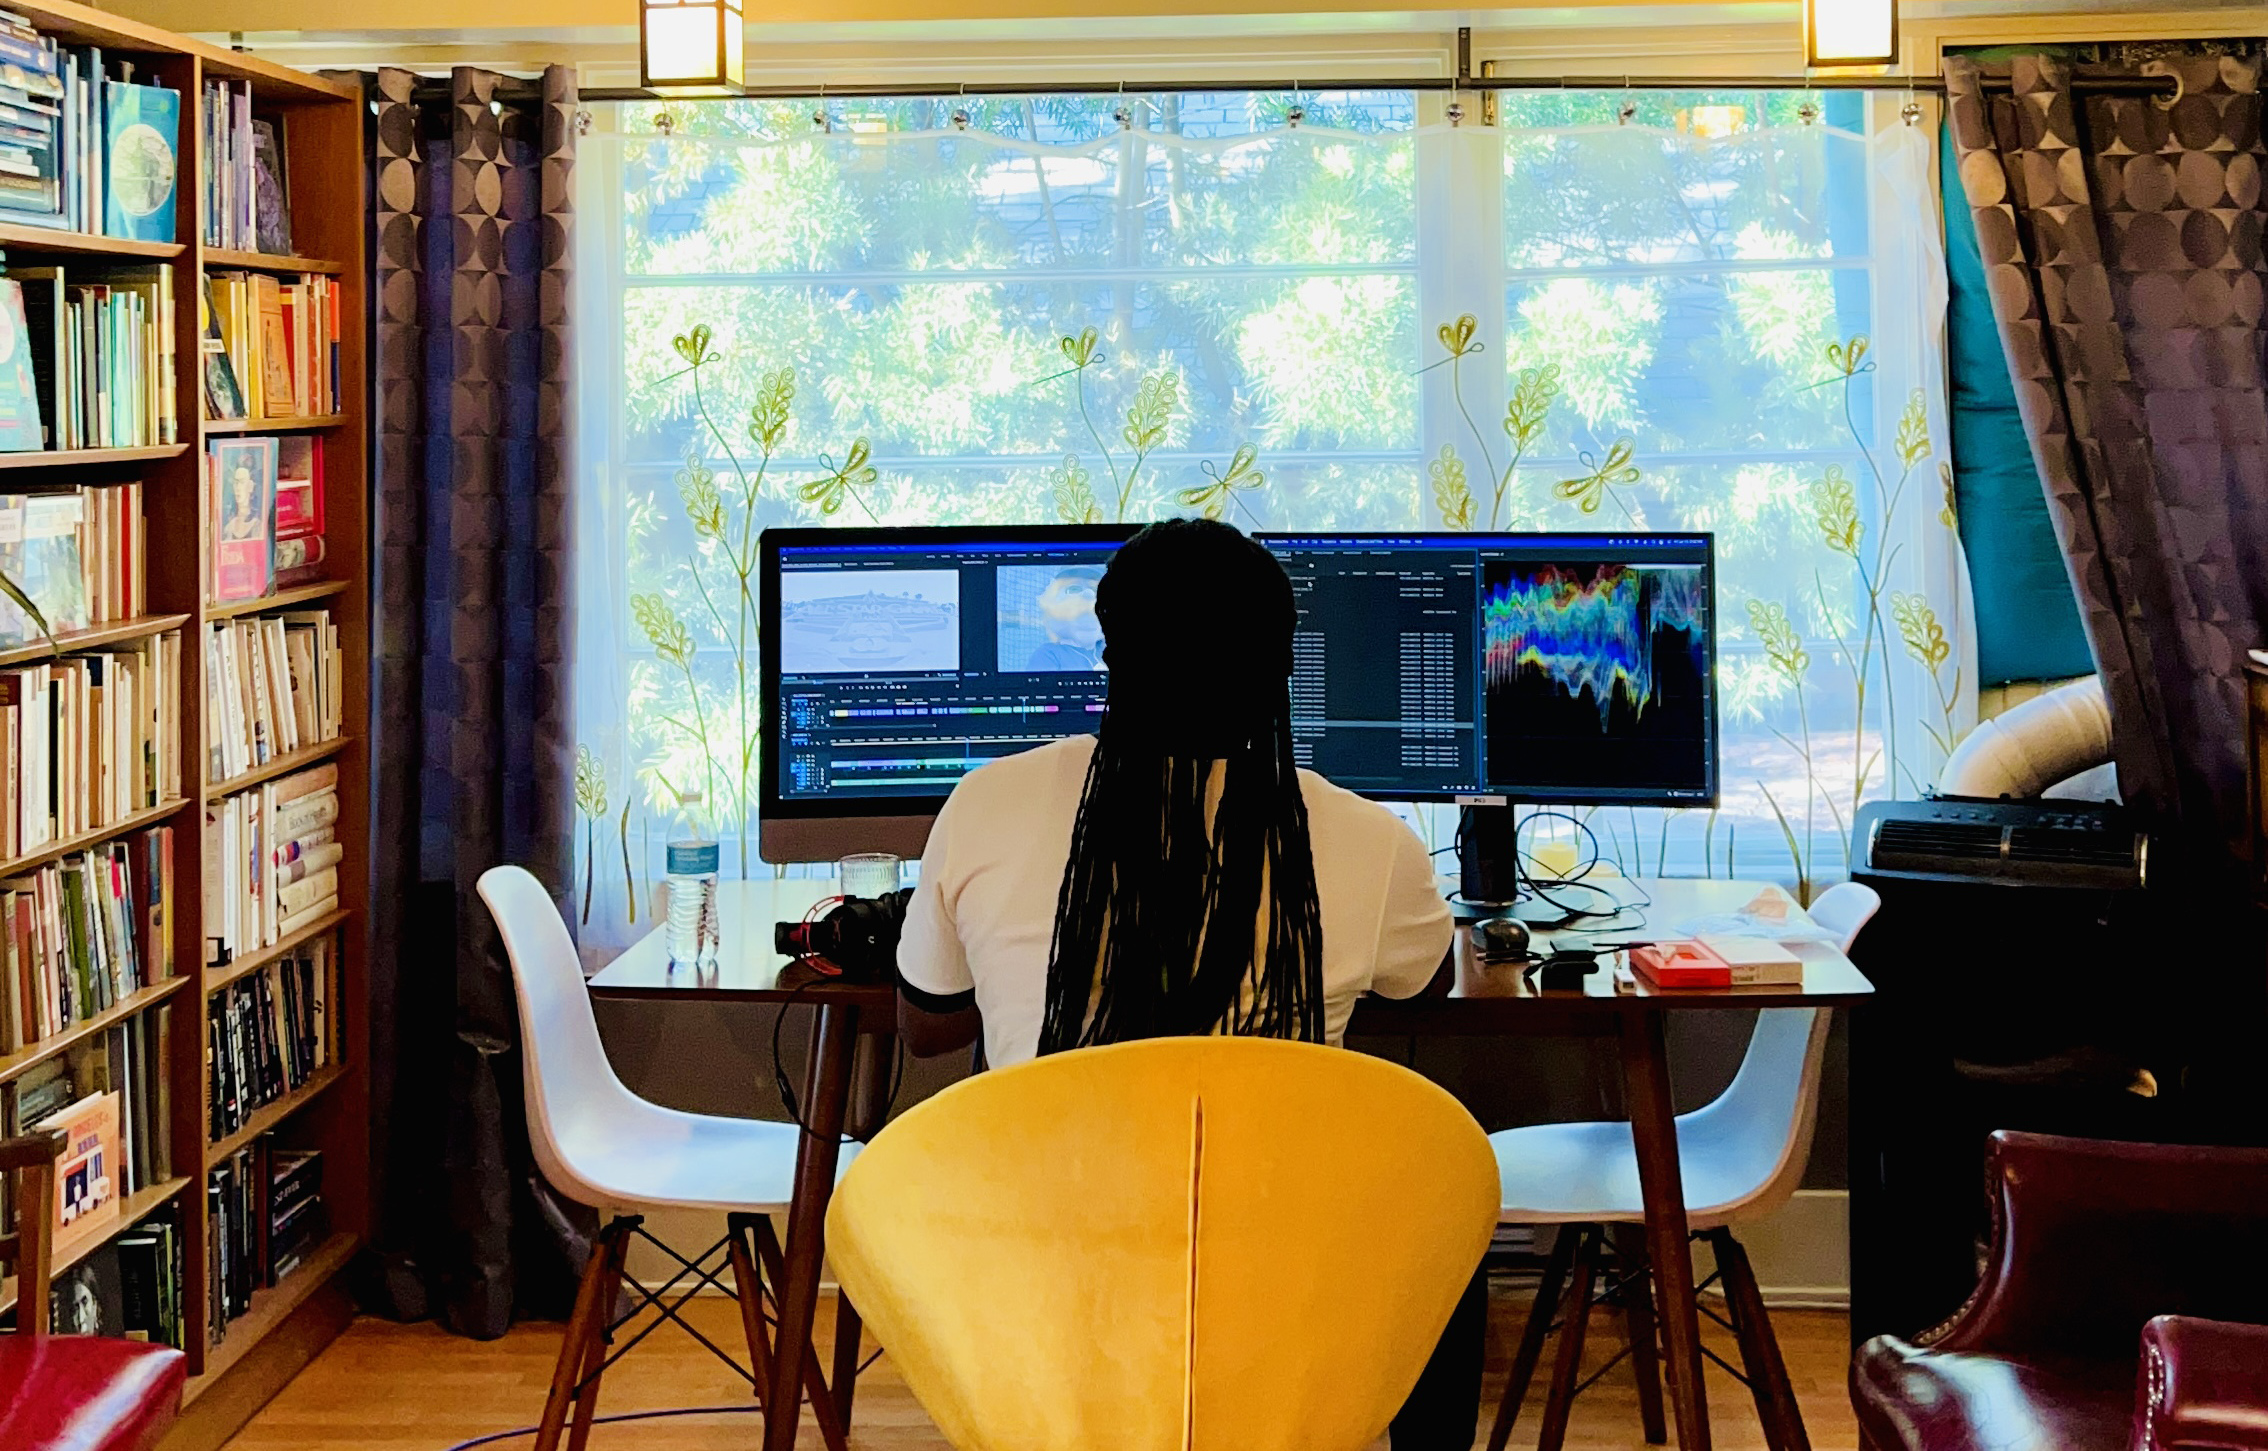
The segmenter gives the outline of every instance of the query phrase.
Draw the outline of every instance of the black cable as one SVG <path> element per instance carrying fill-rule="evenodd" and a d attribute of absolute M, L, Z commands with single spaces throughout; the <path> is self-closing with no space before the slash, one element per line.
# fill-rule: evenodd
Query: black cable
<path fill-rule="evenodd" d="M 701 1408 L 689 1407 L 614 1414 L 594 1417 L 592 1424 L 599 1425 L 672 1417 L 707 1415 L 729 1415 L 761 1413 L 762 1406 L 753 1404 Z M 535 1435 L 539 1428 L 532 1425 L 485 1435 L 460 1442 L 448 1447 L 444 1451 L 470 1451 L 474 1448 L 505 1440 Z"/>

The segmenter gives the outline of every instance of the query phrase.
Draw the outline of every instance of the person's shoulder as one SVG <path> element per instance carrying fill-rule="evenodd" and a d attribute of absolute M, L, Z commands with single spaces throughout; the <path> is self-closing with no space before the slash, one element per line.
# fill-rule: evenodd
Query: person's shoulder
<path fill-rule="evenodd" d="M 988 762 L 965 775 L 955 788 L 954 795 L 1009 800 L 1046 793 L 1049 783 L 1062 779 L 1070 779 L 1075 789 L 1082 787 L 1095 744 L 1094 736 L 1079 735 L 1056 740 Z"/>
<path fill-rule="evenodd" d="M 1307 806 L 1311 833 L 1326 833 L 1336 838 L 1364 838 L 1384 845 L 1405 838 L 1417 840 L 1409 825 L 1388 806 L 1368 799 L 1339 786 L 1315 772 L 1302 768 L 1299 772 L 1302 797 Z"/>

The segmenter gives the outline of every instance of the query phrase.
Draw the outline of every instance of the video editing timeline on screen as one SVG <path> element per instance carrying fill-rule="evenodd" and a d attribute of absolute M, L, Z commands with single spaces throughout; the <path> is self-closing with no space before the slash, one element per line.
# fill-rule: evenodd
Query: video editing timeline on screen
<path fill-rule="evenodd" d="M 1352 789 L 1382 796 L 1499 795 L 1524 802 L 1709 800 L 1714 797 L 1710 545 L 1702 536 L 1437 536 L 1271 539 L 1294 581 L 1301 619 L 1295 647 L 1294 738 L 1300 761 Z"/>
<path fill-rule="evenodd" d="M 909 544 L 863 541 L 782 551 L 779 580 L 778 790 L 781 798 L 940 797 L 975 766 L 1034 745 L 1097 728 L 1105 691 L 1093 608 L 1094 589 L 1113 546 L 1096 542 Z"/>

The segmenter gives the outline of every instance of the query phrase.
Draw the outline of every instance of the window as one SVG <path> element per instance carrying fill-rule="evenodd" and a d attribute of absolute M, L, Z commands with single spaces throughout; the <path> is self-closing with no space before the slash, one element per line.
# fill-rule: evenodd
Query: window
<path fill-rule="evenodd" d="M 1834 841 L 1857 797 L 1911 790 L 1935 768 L 1925 737 L 1955 730 L 1960 629 L 1932 426 L 1942 415 L 1929 287 L 1935 204 L 1887 203 L 1925 132 L 1851 92 L 1809 115 L 1796 94 L 1504 94 L 1493 127 L 1399 92 L 836 102 L 823 109 L 749 102 L 679 106 L 662 136 L 645 108 L 602 117 L 577 170 L 584 490 L 579 708 L 591 772 L 637 804 L 623 830 L 628 859 L 670 785 L 704 777 L 721 805 L 731 872 L 756 698 L 735 573 L 743 527 L 828 520 L 907 523 L 1151 517 L 1209 506 L 1246 528 L 1597 527 L 1711 528 L 1719 534 L 1726 795 L 1719 813 L 1604 813 L 1594 822 L 1627 866 L 1813 877 L 1842 871 Z M 1949 642 L 1936 667 L 1919 612 L 1927 604 Z"/>

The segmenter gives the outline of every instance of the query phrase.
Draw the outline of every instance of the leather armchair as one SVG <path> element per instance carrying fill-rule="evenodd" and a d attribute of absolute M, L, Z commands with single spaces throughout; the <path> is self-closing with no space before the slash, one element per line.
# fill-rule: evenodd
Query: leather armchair
<path fill-rule="evenodd" d="M 1866 1342 L 1854 1356 L 1850 1386 L 1863 1440 L 1874 1451 L 2136 1451 L 2200 1447 L 2268 1450 L 2268 1296 L 2268 1150 L 2133 1144 L 2004 1132 L 1992 1136 L 1987 1161 L 1994 1234 L 1980 1284 L 1956 1316 L 1910 1343 L 1887 1335 Z"/>
<path fill-rule="evenodd" d="M 49 1236 L 55 1193 L 55 1161 L 65 1144 L 62 1133 L 52 1132 L 0 1141 L 0 1172 L 18 1171 L 18 1233 L 0 1244 L 0 1257 L 14 1262 L 19 1290 L 16 1333 L 0 1335 L 0 1447 L 10 1451 L 151 1451 L 178 1416 L 185 1377 L 185 1360 L 179 1349 L 119 1339 L 51 1335 L 48 1330 L 52 1247 Z"/>

